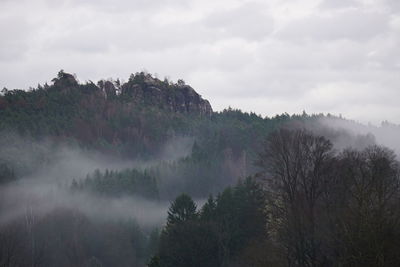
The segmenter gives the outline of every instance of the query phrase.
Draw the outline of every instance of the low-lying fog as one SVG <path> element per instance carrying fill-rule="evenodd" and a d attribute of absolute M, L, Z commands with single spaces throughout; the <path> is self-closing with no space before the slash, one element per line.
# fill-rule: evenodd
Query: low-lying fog
<path fill-rule="evenodd" d="M 7 223 L 29 211 L 39 215 L 43 215 L 59 207 L 75 209 L 94 219 L 113 220 L 134 218 L 141 226 L 155 227 L 162 224 L 165 220 L 168 208 L 172 199 L 161 201 L 149 200 L 135 196 L 113 197 L 100 196 L 85 192 L 74 192 L 70 190 L 72 179 L 84 178 L 88 174 L 97 169 L 102 170 L 120 170 L 128 168 L 143 169 L 154 165 L 162 161 L 173 161 L 189 155 L 195 138 L 183 137 L 173 138 L 162 148 L 160 153 L 151 160 L 144 161 L 136 160 L 124 160 L 120 158 L 82 149 L 72 145 L 60 145 L 48 140 L 39 142 L 13 134 L 2 133 L 0 140 L 0 161 L 13 164 L 23 178 L 6 186 L 0 187 L 1 208 L 0 217 L 0 223 Z M 302 123 L 298 126 L 307 128 L 319 135 L 324 135 L 332 141 L 337 151 L 350 147 L 362 149 L 371 144 L 377 144 L 387 146 L 399 154 L 400 150 L 400 127 L 395 125 L 383 124 L 379 127 L 359 124 L 341 119 L 326 117 L 312 122 Z M 296 126 L 295 122 L 288 127 Z M 205 200 L 197 200 L 199 204 Z"/>
<path fill-rule="evenodd" d="M 0 160 L 10 164 L 18 169 L 22 178 L 8 185 L 0 187 L 0 224 L 7 223 L 23 215 L 28 211 L 40 216 L 59 208 L 69 208 L 73 210 L 78 210 L 90 218 L 100 220 L 134 219 L 141 225 L 149 228 L 160 226 L 165 220 L 170 201 L 154 201 L 134 196 L 114 197 L 99 196 L 86 192 L 71 192 L 70 186 L 73 179 L 80 179 L 97 169 L 101 171 L 107 170 L 121 170 L 129 168 L 143 169 L 164 161 L 173 161 L 190 154 L 193 143 L 193 138 L 185 137 L 173 138 L 162 148 L 160 153 L 151 160 L 144 161 L 138 160 L 125 160 L 115 156 L 110 156 L 91 151 L 81 149 L 75 146 L 59 145 L 48 140 L 39 142 L 13 135 L 3 133 L 0 139 Z"/>

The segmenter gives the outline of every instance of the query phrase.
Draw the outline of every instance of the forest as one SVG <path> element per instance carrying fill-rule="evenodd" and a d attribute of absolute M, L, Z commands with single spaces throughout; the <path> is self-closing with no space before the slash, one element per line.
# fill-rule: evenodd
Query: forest
<path fill-rule="evenodd" d="M 51 82 L 28 90 L 4 88 L 0 95 L 0 267 L 27 266 L 93 267 L 102 266 L 175 267 L 296 266 L 303 267 L 332 266 L 400 266 L 400 164 L 397 157 L 400 147 L 395 138 L 400 132 L 400 126 L 385 122 L 378 126 L 366 125 L 329 114 L 284 114 L 267 117 L 230 108 L 217 112 L 191 87 L 183 81 L 161 80 L 145 72 L 133 73 L 127 81 L 107 80 L 79 82 L 76 76 L 61 70 Z"/>

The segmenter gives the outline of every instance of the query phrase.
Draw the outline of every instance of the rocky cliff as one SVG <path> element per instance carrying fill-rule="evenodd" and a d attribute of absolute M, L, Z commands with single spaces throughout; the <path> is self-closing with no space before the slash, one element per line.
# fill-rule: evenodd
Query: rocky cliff
<path fill-rule="evenodd" d="M 103 81 L 99 82 L 98 85 L 108 99 L 109 98 L 118 97 L 129 103 L 155 106 L 159 108 L 174 112 L 186 113 L 191 114 L 196 114 L 202 116 L 211 116 L 213 111 L 209 101 L 204 99 L 191 87 L 180 80 L 176 83 L 172 83 L 167 80 L 162 81 L 147 74 L 142 72 L 140 73 L 132 74 L 128 82 L 121 85 L 119 82 Z"/>

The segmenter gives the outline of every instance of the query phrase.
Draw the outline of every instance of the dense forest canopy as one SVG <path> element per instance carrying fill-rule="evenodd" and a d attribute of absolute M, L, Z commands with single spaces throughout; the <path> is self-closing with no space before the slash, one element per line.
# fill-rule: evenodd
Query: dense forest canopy
<path fill-rule="evenodd" d="M 51 83 L 24 90 L 1 90 L 0 104 L 0 266 L 194 266 L 397 266 L 400 261 L 396 252 L 400 249 L 399 200 L 399 163 L 396 156 L 400 147 L 393 137 L 399 133 L 399 126 L 385 122 L 381 127 L 367 126 L 332 115 L 285 114 L 267 117 L 230 108 L 215 113 L 209 103 L 181 79 L 175 83 L 167 79 L 161 80 L 143 72 L 132 74 L 126 83 L 114 79 L 80 83 L 74 75 L 61 71 Z"/>

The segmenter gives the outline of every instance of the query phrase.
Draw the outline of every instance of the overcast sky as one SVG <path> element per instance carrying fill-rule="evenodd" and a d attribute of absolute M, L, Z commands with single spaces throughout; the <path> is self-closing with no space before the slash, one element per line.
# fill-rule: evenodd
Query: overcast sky
<path fill-rule="evenodd" d="M 256 1 L 234 0 L 16 0 L 0 0 L 0 87 L 25 89 L 51 80 L 60 69 L 76 74 L 81 82 L 109 77 L 127 79 L 131 73 L 143 70 L 156 74 L 161 78 L 167 76 L 174 80 L 182 78 L 210 102 L 216 111 L 229 106 L 270 116 L 279 113 L 300 113 L 304 110 L 309 113 L 329 112 L 364 122 L 378 123 L 384 119 L 400 124 L 400 0 L 268 0 Z"/>

